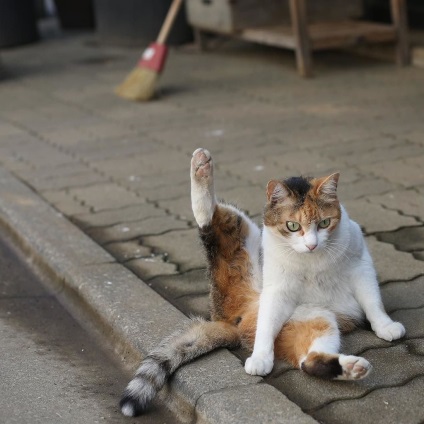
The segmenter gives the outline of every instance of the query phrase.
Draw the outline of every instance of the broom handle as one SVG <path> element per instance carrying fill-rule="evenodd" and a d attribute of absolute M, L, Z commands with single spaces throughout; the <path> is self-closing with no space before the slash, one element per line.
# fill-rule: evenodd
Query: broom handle
<path fill-rule="evenodd" d="M 183 0 L 173 0 L 164 22 L 161 29 L 158 37 L 156 41 L 159 44 L 165 44 L 167 38 L 174 22 L 177 15 L 182 4 Z"/>

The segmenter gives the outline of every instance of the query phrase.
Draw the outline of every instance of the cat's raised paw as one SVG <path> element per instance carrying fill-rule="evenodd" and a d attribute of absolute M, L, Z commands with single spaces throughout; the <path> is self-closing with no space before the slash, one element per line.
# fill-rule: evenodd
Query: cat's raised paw
<path fill-rule="evenodd" d="M 399 339 L 405 335 L 406 331 L 404 327 L 401 323 L 397 322 L 392 322 L 380 328 L 376 328 L 375 332 L 378 337 L 387 341 L 391 341 Z"/>
<path fill-rule="evenodd" d="M 372 368 L 371 364 L 367 360 L 363 358 L 350 355 L 339 355 L 339 362 L 342 368 L 343 374 L 336 379 L 343 380 L 357 380 L 365 378 L 370 372 Z"/>
<path fill-rule="evenodd" d="M 199 148 L 193 152 L 191 163 L 191 169 L 192 177 L 199 179 L 206 178 L 212 175 L 212 158 L 210 153 L 207 149 Z"/>
<path fill-rule="evenodd" d="M 273 367 L 274 361 L 272 355 L 259 355 L 253 356 L 253 355 L 247 359 L 245 365 L 245 370 L 247 374 L 253 375 L 257 375 L 264 376 L 270 373 Z"/>

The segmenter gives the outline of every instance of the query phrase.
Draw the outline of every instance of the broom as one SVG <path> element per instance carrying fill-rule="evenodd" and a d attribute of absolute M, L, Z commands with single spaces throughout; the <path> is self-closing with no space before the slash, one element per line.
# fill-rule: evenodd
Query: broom
<path fill-rule="evenodd" d="M 116 93 L 121 97 L 132 100 L 148 101 L 154 96 L 155 90 L 159 76 L 164 66 L 166 59 L 168 50 L 165 44 L 167 38 L 169 34 L 178 12 L 182 4 L 183 0 L 173 0 L 157 39 L 156 42 L 151 43 L 147 49 L 143 52 L 142 56 L 134 70 L 129 74 L 122 84 L 116 88 Z"/>

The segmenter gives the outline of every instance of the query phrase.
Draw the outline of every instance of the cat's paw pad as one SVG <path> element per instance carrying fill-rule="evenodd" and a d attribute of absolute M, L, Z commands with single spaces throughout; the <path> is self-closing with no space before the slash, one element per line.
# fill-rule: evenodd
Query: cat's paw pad
<path fill-rule="evenodd" d="M 253 375 L 257 375 L 264 376 L 270 373 L 273 367 L 274 362 L 272 355 L 253 355 L 247 359 L 245 365 L 245 370 L 247 374 Z"/>
<path fill-rule="evenodd" d="M 370 372 L 372 368 L 371 364 L 367 360 L 363 358 L 350 355 L 339 355 L 339 362 L 342 368 L 343 374 L 336 379 L 343 380 L 357 380 L 365 378 Z"/>
<path fill-rule="evenodd" d="M 210 153 L 207 149 L 199 148 L 193 152 L 191 163 L 191 168 L 192 176 L 198 179 L 209 177 L 212 173 L 212 158 Z"/>
<path fill-rule="evenodd" d="M 375 332 L 378 337 L 387 341 L 391 341 L 399 339 L 404 336 L 406 331 L 404 327 L 401 323 L 397 322 L 392 322 L 384 326 L 377 328 L 376 328 Z"/>

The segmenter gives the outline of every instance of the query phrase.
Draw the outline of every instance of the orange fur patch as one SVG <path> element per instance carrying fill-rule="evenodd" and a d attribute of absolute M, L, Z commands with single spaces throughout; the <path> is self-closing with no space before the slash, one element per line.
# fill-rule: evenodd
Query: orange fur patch
<path fill-rule="evenodd" d="M 209 234 L 205 235 L 203 239 L 209 258 L 212 284 L 211 291 L 211 298 L 212 320 L 224 320 L 231 323 L 236 324 L 251 304 L 253 299 L 258 299 L 259 294 L 252 289 L 252 277 L 251 270 L 252 266 L 247 252 L 244 247 L 245 241 L 249 233 L 248 224 L 234 211 L 222 205 L 218 205 L 213 216 L 212 223 L 208 230 Z"/>
<path fill-rule="evenodd" d="M 275 357 L 279 359 L 283 359 L 289 361 L 293 366 L 298 367 L 300 359 L 306 356 L 313 341 L 317 338 L 326 334 L 330 330 L 330 325 L 324 318 L 316 318 L 318 319 L 303 322 L 301 321 L 290 321 L 286 323 L 277 337 L 274 345 Z"/>

